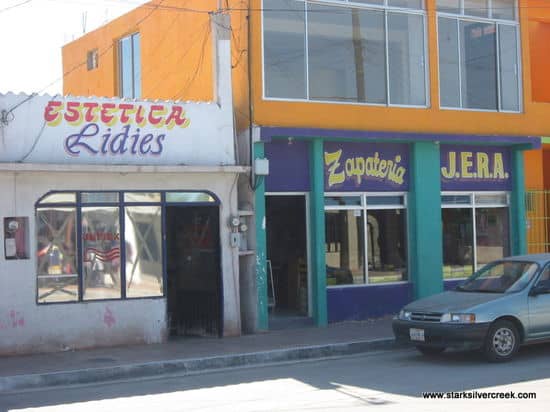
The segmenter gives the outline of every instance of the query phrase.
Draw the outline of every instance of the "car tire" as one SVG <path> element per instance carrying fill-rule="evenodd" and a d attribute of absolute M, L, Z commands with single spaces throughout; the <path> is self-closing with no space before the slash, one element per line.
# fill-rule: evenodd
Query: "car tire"
<path fill-rule="evenodd" d="M 440 354 L 445 351 L 446 347 L 435 347 L 418 345 L 416 347 L 419 352 L 426 356 L 435 356 Z"/>
<path fill-rule="evenodd" d="M 490 328 L 486 338 L 483 350 L 488 361 L 493 362 L 502 362 L 510 360 L 515 354 L 518 351 L 520 343 L 520 338 L 518 330 L 514 323 L 506 320 L 501 320 L 494 323 Z"/>

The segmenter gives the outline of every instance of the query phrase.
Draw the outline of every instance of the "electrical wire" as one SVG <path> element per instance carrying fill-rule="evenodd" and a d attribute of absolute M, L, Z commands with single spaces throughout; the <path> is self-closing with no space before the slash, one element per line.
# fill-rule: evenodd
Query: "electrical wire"
<path fill-rule="evenodd" d="M 18 7 L 22 6 L 31 2 L 33 0 L 26 0 L 22 2 L 11 6 L 6 7 L 2 9 L 0 9 L 0 13 L 2 13 Z"/>

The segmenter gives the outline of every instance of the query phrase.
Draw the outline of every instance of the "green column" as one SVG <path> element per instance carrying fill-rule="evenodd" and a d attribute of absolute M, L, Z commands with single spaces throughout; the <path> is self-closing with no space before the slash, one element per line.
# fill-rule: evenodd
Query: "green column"
<path fill-rule="evenodd" d="M 526 220 L 524 174 L 524 159 L 522 150 L 516 149 L 512 151 L 512 187 L 510 217 L 510 236 L 511 241 L 510 248 L 511 255 L 527 254 L 526 225 Z"/>
<path fill-rule="evenodd" d="M 440 154 L 439 145 L 432 142 L 418 142 L 412 144 L 410 168 L 410 190 L 408 206 L 409 229 L 410 279 L 413 283 L 414 298 L 420 298 L 443 291 L 442 270 L 443 266 L 442 247 L 441 197 L 440 166 Z"/>
<path fill-rule="evenodd" d="M 257 295 L 257 305 L 258 315 L 257 326 L 259 330 L 268 330 L 268 302 L 267 279 L 266 261 L 267 251 L 266 241 L 265 200 L 265 181 L 262 177 L 254 193 L 255 204 L 256 240 L 256 273 Z M 264 158 L 264 143 L 254 143 L 254 158 Z"/>
<path fill-rule="evenodd" d="M 311 263 L 312 283 L 311 287 L 312 299 L 312 309 L 314 321 L 317 326 L 324 326 L 328 325 L 327 312 L 326 270 L 325 259 L 325 228 L 324 205 L 324 194 L 323 139 L 314 139 L 310 145 L 310 181 L 311 185 L 310 200 L 310 226 L 311 248 Z"/>

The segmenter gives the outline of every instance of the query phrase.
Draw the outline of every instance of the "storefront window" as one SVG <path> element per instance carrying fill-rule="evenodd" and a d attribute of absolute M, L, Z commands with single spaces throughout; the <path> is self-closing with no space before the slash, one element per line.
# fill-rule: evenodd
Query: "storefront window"
<path fill-rule="evenodd" d="M 476 247 L 477 265 L 478 269 L 491 261 L 505 257 L 509 254 L 509 248 L 508 241 L 509 237 L 508 218 L 508 212 L 507 208 L 480 208 L 476 210 Z"/>
<path fill-rule="evenodd" d="M 41 198 L 36 205 L 37 267 L 37 303 L 47 303 L 164 296 L 164 265 L 163 216 L 167 205 L 217 203 L 215 196 L 205 192 L 152 192 L 90 191 L 86 192 L 52 192 Z"/>
<path fill-rule="evenodd" d="M 130 297 L 149 296 L 161 296 L 163 292 L 162 261 L 161 214 L 161 206 L 134 206 L 125 208 L 125 245 L 126 267 L 126 296 Z"/>
<path fill-rule="evenodd" d="M 494 193 L 486 193 L 442 194 L 443 264 L 443 275 L 444 279 L 462 278 L 467 277 L 488 263 L 492 261 L 509 255 L 508 193 L 504 192 Z"/>
<path fill-rule="evenodd" d="M 326 196 L 325 201 L 325 228 L 327 279 L 327 286 L 376 284 L 403 281 L 407 280 L 406 206 L 403 194 L 382 194 L 374 196 L 370 195 L 340 196 Z"/>
<path fill-rule="evenodd" d="M 83 207 L 82 212 L 83 288 L 83 300 L 108 299 L 121 298 L 121 281 L 120 260 L 121 262 L 119 211 L 119 207 Z"/>
<path fill-rule="evenodd" d="M 66 302 L 78 300 L 78 272 L 76 254 L 76 209 L 69 207 L 41 207 L 36 210 L 37 242 L 37 302 Z"/>
<path fill-rule="evenodd" d="M 354 210 L 330 210 L 326 211 L 326 255 L 327 285 L 340 285 L 365 284 L 365 270 L 364 225 L 363 212 L 359 209 Z"/>

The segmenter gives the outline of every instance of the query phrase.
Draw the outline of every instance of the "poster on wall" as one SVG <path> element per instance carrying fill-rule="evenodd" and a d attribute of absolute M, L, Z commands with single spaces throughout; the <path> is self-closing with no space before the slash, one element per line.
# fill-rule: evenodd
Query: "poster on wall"
<path fill-rule="evenodd" d="M 6 217 L 4 220 L 4 251 L 6 260 L 29 259 L 29 222 L 28 217 Z"/>
<path fill-rule="evenodd" d="M 325 191 L 407 191 L 409 176 L 409 146 L 404 144 L 358 143 L 348 143 L 326 142 L 324 148 Z"/>
<path fill-rule="evenodd" d="M 441 184 L 442 190 L 512 190 L 512 185 L 511 155 L 509 149 L 493 147 L 441 145 Z"/>

